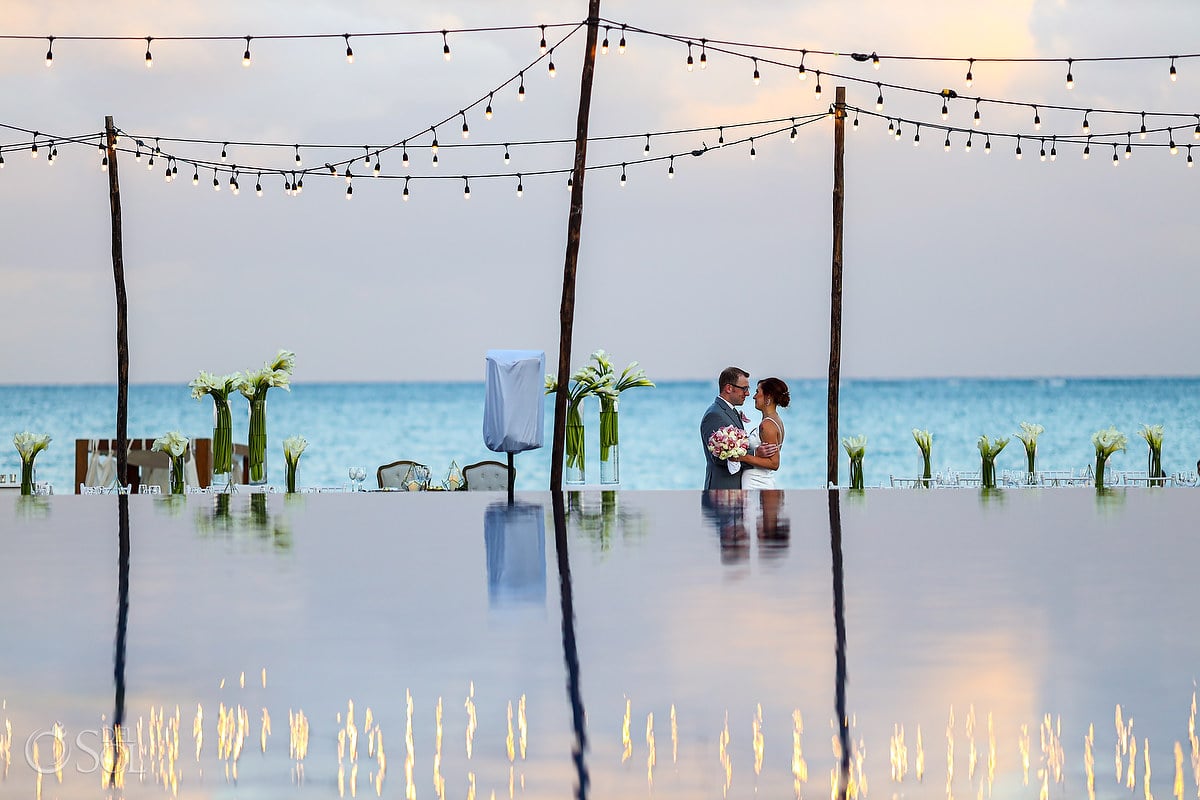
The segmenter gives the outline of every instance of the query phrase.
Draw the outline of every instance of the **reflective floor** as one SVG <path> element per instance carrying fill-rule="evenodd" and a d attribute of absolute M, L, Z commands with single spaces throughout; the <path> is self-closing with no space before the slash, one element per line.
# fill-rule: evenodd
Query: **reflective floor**
<path fill-rule="evenodd" d="M 868 797 L 1061 797 L 1198 796 L 1200 752 L 1193 725 L 1200 647 L 1195 621 L 1200 492 L 1188 489 L 1061 489 L 734 493 L 648 492 L 568 494 L 557 508 L 549 493 L 520 493 L 514 506 L 489 493 L 0 497 L 0 797 L 406 797 L 826 797 L 833 791 Z M 124 746 L 110 746 L 116 722 Z"/>

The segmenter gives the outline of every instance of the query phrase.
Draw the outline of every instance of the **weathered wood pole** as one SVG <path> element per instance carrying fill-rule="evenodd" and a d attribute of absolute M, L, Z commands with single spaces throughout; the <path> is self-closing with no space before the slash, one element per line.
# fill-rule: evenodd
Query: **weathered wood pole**
<path fill-rule="evenodd" d="M 845 87 L 838 86 L 835 91 L 834 116 L 834 175 L 833 198 L 833 232 L 828 380 L 827 425 L 827 486 L 837 487 L 839 464 L 838 418 L 839 404 L 842 295 L 844 178 L 844 147 Z"/>
<path fill-rule="evenodd" d="M 124 278 L 123 261 L 121 212 L 116 143 L 117 137 L 112 116 L 106 116 L 105 121 L 110 197 L 112 258 L 115 286 L 116 308 L 116 333 L 118 378 L 117 385 L 118 391 L 116 415 L 117 467 L 117 478 L 120 486 L 126 485 L 127 477 L 128 444 L 127 423 L 128 400 L 129 362 L 127 316 L 127 297 Z"/>
<path fill-rule="evenodd" d="M 551 491 L 562 491 L 566 417 L 569 387 L 576 281 L 576 273 L 583 213 L 583 196 L 589 119 L 595 62 L 600 6 L 600 0 L 589 0 L 586 41 L 577 120 L 577 129 L 560 314 L 560 336 L 550 482 Z"/>

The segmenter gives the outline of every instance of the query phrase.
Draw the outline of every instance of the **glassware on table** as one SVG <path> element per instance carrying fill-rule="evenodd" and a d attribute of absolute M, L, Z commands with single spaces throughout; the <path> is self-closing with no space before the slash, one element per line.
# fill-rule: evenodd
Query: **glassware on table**
<path fill-rule="evenodd" d="M 352 483 L 351 487 L 351 491 L 363 491 L 363 483 L 366 477 L 366 471 L 364 467 L 358 466 L 349 468 L 348 473 Z"/>

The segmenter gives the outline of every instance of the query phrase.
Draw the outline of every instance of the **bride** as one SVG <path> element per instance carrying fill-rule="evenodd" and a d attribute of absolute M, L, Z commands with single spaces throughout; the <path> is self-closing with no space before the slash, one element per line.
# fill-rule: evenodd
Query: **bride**
<path fill-rule="evenodd" d="M 775 475 L 780 463 L 780 452 L 784 438 L 784 428 L 777 409 L 788 407 L 791 398 L 786 382 L 774 377 L 768 377 L 758 382 L 754 398 L 755 408 L 762 413 L 762 421 L 749 435 L 751 453 L 755 453 L 762 444 L 777 445 L 770 456 L 745 455 L 738 459 L 743 465 L 742 489 L 776 489 Z"/>

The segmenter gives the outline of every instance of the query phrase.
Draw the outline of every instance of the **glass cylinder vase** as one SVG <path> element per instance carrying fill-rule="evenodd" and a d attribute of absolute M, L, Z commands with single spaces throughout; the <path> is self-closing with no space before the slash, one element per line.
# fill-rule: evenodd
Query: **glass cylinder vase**
<path fill-rule="evenodd" d="M 214 394 L 214 424 L 212 446 L 212 465 L 210 486 L 227 488 L 232 482 L 232 422 L 228 399 Z"/>
<path fill-rule="evenodd" d="M 619 443 L 618 404 L 615 399 L 608 403 L 602 402 L 600 413 L 600 484 L 616 484 L 620 483 L 619 470 Z"/>
<path fill-rule="evenodd" d="M 296 482 L 298 466 L 298 459 L 293 461 L 285 457 L 285 475 L 286 493 L 291 494 L 297 493 Z"/>
<path fill-rule="evenodd" d="M 35 477 L 34 464 L 32 459 L 27 462 L 23 460 L 21 472 L 21 486 L 20 493 L 24 496 L 30 496 L 34 494 L 34 487 Z"/>
<path fill-rule="evenodd" d="M 171 495 L 181 495 L 186 493 L 186 487 L 185 466 L 186 454 L 177 456 L 171 456 L 169 460 L 170 466 L 170 476 L 169 483 Z"/>
<path fill-rule="evenodd" d="M 266 394 L 265 389 L 261 389 L 249 400 L 250 410 L 248 440 L 248 461 L 249 469 L 248 484 L 253 485 L 262 485 L 267 483 L 266 451 L 267 440 L 265 408 Z"/>
<path fill-rule="evenodd" d="M 585 483 L 584 446 L 585 431 L 582 423 L 576 423 L 568 422 L 566 427 L 565 460 L 565 483 L 570 484 L 581 485 Z"/>

